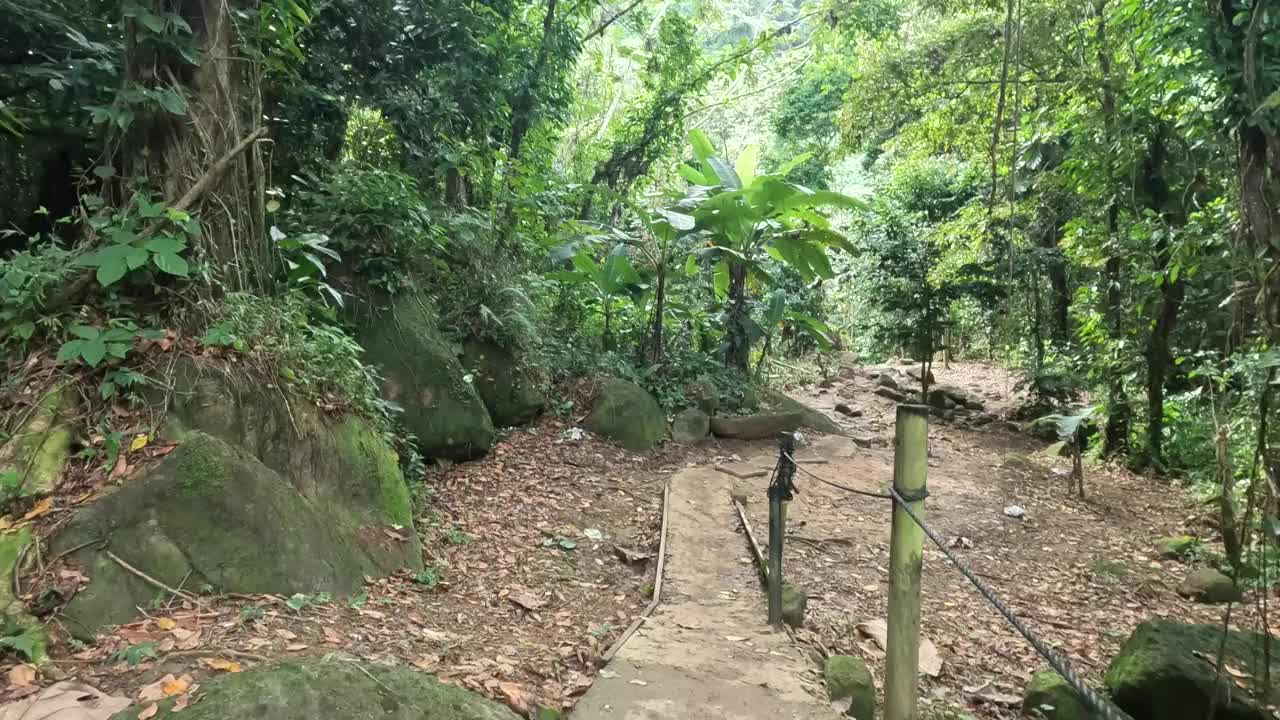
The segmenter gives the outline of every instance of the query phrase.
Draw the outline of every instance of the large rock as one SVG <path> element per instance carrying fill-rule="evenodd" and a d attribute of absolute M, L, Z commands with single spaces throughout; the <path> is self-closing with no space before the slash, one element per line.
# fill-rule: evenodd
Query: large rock
<path fill-rule="evenodd" d="M 178 712 L 171 711 L 176 699 L 161 701 L 155 719 L 194 720 L 518 720 L 518 716 L 504 707 L 460 688 L 442 683 L 433 676 L 403 667 L 336 658 L 284 663 L 264 668 L 224 675 L 202 685 L 201 699 Z M 145 702 L 112 716 L 111 720 L 135 720 L 151 706 Z"/>
<path fill-rule="evenodd" d="M 1200 602 L 1213 604 L 1237 601 L 1241 599 L 1241 593 L 1230 578 L 1217 570 L 1205 567 L 1197 569 L 1189 573 L 1177 589 L 1177 593 L 1182 596 Z"/>
<path fill-rule="evenodd" d="M 0 477 L 6 478 L 0 485 L 0 503 L 16 498 L 41 496 L 52 493 L 60 482 L 64 466 L 70 454 L 73 434 L 70 419 L 74 412 L 73 394 L 68 386 L 60 385 L 47 392 L 29 411 L 10 439 L 0 446 Z"/>
<path fill-rule="evenodd" d="M 673 419 L 671 429 L 671 435 L 673 442 L 682 445 L 690 446 L 699 444 L 707 438 L 710 432 L 710 419 L 706 413 L 696 408 L 688 408 L 676 414 Z"/>
<path fill-rule="evenodd" d="M 383 396 L 404 408 L 399 420 L 416 436 L 419 450 L 425 456 L 460 460 L 475 458 L 487 452 L 493 446 L 495 431 L 489 412 L 473 384 L 464 379 L 465 373 L 455 350 L 441 335 L 426 300 L 414 294 L 397 296 L 395 304 L 360 324 L 357 338 L 366 351 L 368 359 L 380 367 L 383 375 Z"/>
<path fill-rule="evenodd" d="M 1219 720 L 1264 720 L 1272 717 L 1264 705 L 1280 703 L 1280 696 L 1273 682 L 1280 677 L 1280 661 L 1273 652 L 1270 672 L 1274 686 L 1262 693 L 1261 699 L 1239 685 L 1255 688 L 1265 688 L 1260 658 L 1264 657 L 1264 637 L 1255 633 L 1228 632 L 1225 646 L 1225 664 L 1251 676 L 1237 679 L 1229 675 L 1221 682 L 1215 677 L 1214 666 L 1222 640 L 1223 627 L 1216 625 L 1194 625 L 1161 621 L 1141 623 L 1113 659 L 1105 674 L 1105 683 L 1117 705 L 1137 720 L 1202 720 L 1208 717 L 1215 689 L 1218 694 L 1215 717 Z M 1280 640 L 1272 638 L 1271 648 L 1279 647 Z"/>
<path fill-rule="evenodd" d="M 808 406 L 780 392 L 771 389 L 766 391 L 766 397 L 771 406 L 781 413 L 795 413 L 801 416 L 800 427 L 806 427 L 826 434 L 844 434 L 844 430 L 839 424 L 822 412 Z"/>
<path fill-rule="evenodd" d="M 221 591 L 288 594 L 317 592 L 352 593 L 360 587 L 365 576 L 421 567 L 421 552 L 414 527 L 410 495 L 393 450 L 369 422 L 352 414 L 334 421 L 296 398 L 289 403 L 279 390 L 265 392 L 261 386 L 184 364 L 175 375 L 173 396 L 161 438 L 182 443 L 157 464 L 77 514 L 54 541 L 54 553 L 98 541 L 71 554 L 92 580 L 88 587 L 72 598 L 65 611 L 74 632 L 88 637 L 100 626 L 128 621 L 157 594 L 157 589 L 121 567 L 105 553 L 109 552 L 163 583 L 192 589 L 206 583 Z"/>
<path fill-rule="evenodd" d="M 546 400 L 536 380 L 521 369 L 515 357 L 510 353 L 491 343 L 472 340 L 463 345 L 462 367 L 470 376 L 495 426 L 503 427 L 526 424 L 534 420 L 544 409 Z"/>
<path fill-rule="evenodd" d="M 862 658 L 845 655 L 832 655 L 825 660 L 824 675 L 830 698 L 834 705 L 847 706 L 846 715 L 862 720 L 875 720 L 876 692 L 872 676 Z"/>
<path fill-rule="evenodd" d="M 710 419 L 710 427 L 712 434 L 721 438 L 747 440 L 776 439 L 780 432 L 791 432 L 802 426 L 803 416 L 798 413 L 781 413 L 740 416 L 717 416 Z"/>
<path fill-rule="evenodd" d="M 1023 714 L 1029 717 L 1038 717 L 1044 720 L 1094 720 L 1096 716 L 1090 707 L 1068 682 L 1055 671 L 1049 670 L 1035 673 L 1025 689 L 1022 707 Z"/>
<path fill-rule="evenodd" d="M 720 407 L 720 396 L 717 387 L 709 381 L 704 380 L 693 383 L 687 389 L 686 394 L 689 401 L 698 409 L 709 416 L 716 414 Z"/>
<path fill-rule="evenodd" d="M 658 444 L 666 434 L 666 417 L 658 403 L 646 390 L 631 382 L 611 378 L 603 384 L 593 402 L 592 410 L 586 421 L 587 428 L 593 432 L 616 441 L 624 447 L 635 452 L 649 450 Z"/>

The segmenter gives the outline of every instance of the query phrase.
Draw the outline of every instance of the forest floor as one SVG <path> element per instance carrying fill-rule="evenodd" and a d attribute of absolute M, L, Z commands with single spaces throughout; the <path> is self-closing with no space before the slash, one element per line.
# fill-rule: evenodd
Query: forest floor
<path fill-rule="evenodd" d="M 357 598 L 212 596 L 195 603 L 178 600 L 144 609 L 148 616 L 87 647 L 56 643 L 47 681 L 73 675 L 108 692 L 134 697 L 176 686 L 190 693 L 211 675 L 245 669 L 278 658 L 339 653 L 373 661 L 413 665 L 525 711 L 538 706 L 573 708 L 586 718 L 666 716 L 647 697 L 664 693 L 661 673 L 646 678 L 646 669 L 681 668 L 681 657 L 715 660 L 719 679 L 737 688 L 754 687 L 791 708 L 771 714 L 766 705 L 725 717 L 820 717 L 829 714 L 817 659 L 826 651 L 862 655 L 882 683 L 882 650 L 857 626 L 883 617 L 887 594 L 889 507 L 881 500 L 847 495 L 799 474 L 800 493 L 790 505 L 786 576 L 809 592 L 808 622 L 791 639 L 766 629 L 762 597 L 729 495 L 745 495 L 757 536 L 767 525 L 764 476 L 742 481 L 714 469 L 720 464 L 746 471 L 772 468 L 777 452 L 772 442 L 712 441 L 698 448 L 665 447 L 652 455 L 633 455 L 576 430 L 571 419 L 546 418 L 531 428 L 508 431 L 488 458 L 440 470 L 419 525 L 432 573 L 371 581 Z M 1043 454 L 1044 444 L 997 424 L 975 431 L 935 422 L 930 431 L 928 520 L 1045 639 L 1069 655 L 1086 679 L 1099 680 L 1108 660 L 1137 623 L 1152 616 L 1220 623 L 1222 609 L 1185 602 L 1173 592 L 1188 567 L 1156 558 L 1155 539 L 1184 532 L 1201 535 L 1200 512 L 1177 486 L 1111 468 L 1087 467 L 1086 501 L 1067 491 L 1068 460 Z M 922 678 L 923 703 L 932 710 L 957 709 L 982 718 L 1014 717 L 1024 682 L 1043 662 L 935 551 L 925 548 L 923 633 L 937 649 L 938 672 Z M 845 368 L 830 387 L 791 388 L 791 395 L 826 412 L 856 437 L 816 436 L 799 453 L 805 469 L 843 484 L 878 491 L 891 481 L 894 403 L 873 394 L 876 368 Z M 1017 402 L 1012 375 L 985 365 L 934 368 L 939 382 L 969 389 L 998 414 Z M 663 604 L 606 668 L 601 656 L 643 610 L 653 589 L 664 485 L 672 480 Z M 40 684 L 22 671 L 0 666 L 0 701 L 24 696 Z M 1249 602 L 1236 608 L 1233 624 L 1252 629 L 1257 618 Z M 1002 512 L 1011 503 L 1026 508 L 1026 517 L 1013 521 Z M 842 401 L 862 413 L 854 419 L 832 411 Z"/>

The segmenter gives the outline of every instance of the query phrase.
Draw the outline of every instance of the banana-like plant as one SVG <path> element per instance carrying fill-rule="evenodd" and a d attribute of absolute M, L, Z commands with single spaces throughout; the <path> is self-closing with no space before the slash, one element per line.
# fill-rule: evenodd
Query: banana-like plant
<path fill-rule="evenodd" d="M 618 244 L 602 259 L 597 261 L 589 248 L 581 248 L 569 259 L 574 269 L 570 271 L 556 271 L 548 274 L 549 278 L 562 282 L 589 286 L 594 292 L 601 305 L 603 320 L 602 342 L 605 350 L 614 349 L 614 340 L 612 332 L 612 312 L 613 300 L 630 286 L 642 281 L 628 257 L 628 247 L 624 244 Z"/>
<path fill-rule="evenodd" d="M 808 156 L 799 156 L 770 174 L 757 175 L 758 148 L 749 145 L 731 165 L 719 156 L 705 134 L 696 130 L 690 132 L 691 147 L 700 167 L 682 164 L 678 172 L 692 184 L 685 202 L 691 206 L 697 229 L 705 234 L 710 245 L 704 250 L 720 259 L 716 275 L 727 280 L 728 309 L 724 361 L 726 365 L 747 372 L 752 338 L 747 292 L 748 277 L 754 274 L 764 274 L 760 264 L 766 255 L 791 266 L 807 281 L 834 276 L 827 254 L 829 247 L 852 249 L 844 236 L 832 229 L 828 218 L 818 209 L 828 207 L 858 209 L 866 206 L 858 199 L 832 191 L 815 191 L 784 180 L 785 176 Z"/>

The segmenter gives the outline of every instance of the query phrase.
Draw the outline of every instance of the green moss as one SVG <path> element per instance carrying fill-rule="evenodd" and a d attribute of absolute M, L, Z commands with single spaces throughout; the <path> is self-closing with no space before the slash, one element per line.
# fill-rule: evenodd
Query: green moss
<path fill-rule="evenodd" d="M 804 623 L 804 619 L 807 607 L 807 594 L 800 588 L 789 583 L 784 583 L 782 595 L 782 614 L 784 622 L 793 627 L 801 627 Z"/>
<path fill-rule="evenodd" d="M 1057 671 L 1048 670 L 1035 673 L 1025 689 L 1023 704 L 1023 713 L 1031 717 L 1040 717 L 1046 720 L 1092 720 L 1096 717 L 1084 700 Z"/>
<path fill-rule="evenodd" d="M 624 447 L 635 452 L 647 451 L 658 444 L 666 434 L 666 417 L 655 399 L 646 391 L 636 384 L 621 380 L 612 379 L 606 381 L 599 391 L 586 422 L 586 427 L 593 432 L 616 441 Z"/>
<path fill-rule="evenodd" d="M 807 427 L 822 433 L 835 434 L 841 434 L 845 432 L 838 424 L 823 413 L 789 397 L 780 392 L 770 389 L 765 391 L 765 396 L 771 406 L 783 413 L 798 413 L 801 417 L 801 427 Z"/>
<path fill-rule="evenodd" d="M 474 386 L 484 403 L 495 425 L 502 427 L 527 424 L 541 413 L 545 405 L 545 397 L 539 389 L 535 379 L 521 368 L 517 359 L 510 353 L 492 344 L 473 340 L 463 344 L 462 369 L 472 375 Z"/>
<path fill-rule="evenodd" d="M 376 488 L 375 510 L 386 523 L 404 526 L 412 526 L 413 514 L 411 497 L 394 452 L 380 436 L 366 423 L 356 418 L 347 418 L 332 428 L 340 455 L 357 466 L 354 471 L 368 478 L 370 487 Z"/>
<path fill-rule="evenodd" d="M 1215 689 L 1221 692 L 1217 700 L 1217 717 L 1223 720 L 1261 720 L 1270 717 L 1258 701 L 1232 684 L 1219 685 L 1214 677 L 1213 666 L 1202 658 L 1216 658 L 1222 638 L 1222 627 L 1214 625 L 1193 625 L 1169 622 L 1143 622 L 1133 633 L 1113 659 L 1103 680 L 1118 705 L 1136 720 L 1199 720 L 1207 716 Z M 1226 663 L 1255 675 L 1248 684 L 1255 689 L 1265 687 L 1262 669 L 1256 659 L 1263 657 L 1263 635 L 1231 631 L 1227 634 L 1225 646 Z M 1280 696 L 1274 685 L 1265 695 L 1265 703 L 1276 704 Z M 1271 678 L 1280 678 L 1280 661 L 1272 659 Z M 1280 641 L 1272 639 L 1273 648 Z"/>
<path fill-rule="evenodd" d="M 876 699 L 874 682 L 870 672 L 861 658 L 844 655 L 833 655 L 827 658 L 824 667 L 824 677 L 830 698 L 833 702 L 850 701 L 846 714 L 859 720 L 874 720 Z"/>
<path fill-rule="evenodd" d="M 70 391 L 63 385 L 48 392 L 41 398 L 11 439 L 0 447 L 0 472 L 16 472 L 21 480 L 17 497 L 33 497 L 51 494 L 57 487 L 70 452 L 73 436 L 72 427 L 63 419 L 73 400 Z"/>
<path fill-rule="evenodd" d="M 173 699 L 160 703 L 156 718 L 173 718 L 177 720 L 217 720 L 259 718 L 275 720 L 313 720 L 318 718 L 378 720 L 517 720 L 517 716 L 504 707 L 459 688 L 441 683 L 432 676 L 407 669 L 343 658 L 329 660 L 286 663 L 220 677 L 204 685 L 201 700 L 178 713 L 172 713 Z M 148 705 L 141 704 L 112 716 L 112 720 L 134 720 Z"/>
<path fill-rule="evenodd" d="M 6 612 L 14 601 L 13 586 L 13 578 L 16 572 L 17 561 L 23 550 L 31 541 L 31 526 L 22 526 L 12 533 L 0 535 L 0 612 Z"/>
<path fill-rule="evenodd" d="M 234 461 L 234 456 L 229 447 L 211 436 L 201 433 L 194 433 L 189 435 L 183 446 L 184 452 L 179 454 L 175 471 L 179 486 L 187 493 L 198 498 L 213 497 L 224 490 L 229 478 L 228 466 Z"/>
<path fill-rule="evenodd" d="M 1199 544 L 1199 540 L 1193 536 L 1187 535 L 1179 535 L 1158 539 L 1155 544 L 1157 551 L 1161 558 L 1168 559 L 1178 559 L 1189 555 Z"/>
<path fill-rule="evenodd" d="M 381 368 L 383 376 L 383 396 L 403 407 L 401 422 L 416 436 L 419 449 L 425 456 L 455 459 L 470 459 L 484 454 L 493 446 L 495 431 L 488 411 L 473 385 L 463 380 L 464 372 L 456 351 L 439 333 L 432 313 L 420 297 L 409 294 L 398 297 L 393 308 L 365 323 L 358 336 L 369 358 Z"/>

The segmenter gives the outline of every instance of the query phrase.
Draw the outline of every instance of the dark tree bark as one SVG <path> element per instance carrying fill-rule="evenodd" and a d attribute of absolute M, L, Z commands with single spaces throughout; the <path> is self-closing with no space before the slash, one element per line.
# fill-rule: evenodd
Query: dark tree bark
<path fill-rule="evenodd" d="M 656 270 L 656 280 L 654 314 L 651 339 L 651 349 L 650 362 L 655 365 L 662 361 L 664 353 L 664 322 L 666 295 L 666 268 L 664 262 L 660 262 Z"/>
<path fill-rule="evenodd" d="M 729 313 L 724 361 L 725 366 L 739 370 L 745 374 L 749 371 L 750 344 L 747 329 L 748 313 L 746 291 L 747 266 L 737 263 L 730 262 L 728 266 L 730 279 L 728 291 Z"/>
<path fill-rule="evenodd" d="M 157 44 L 141 41 L 139 22 L 126 18 L 126 81 L 151 88 L 178 90 L 186 99 L 186 114 L 178 116 L 160 110 L 137 118 L 124 137 L 115 139 L 123 179 L 130 181 L 145 180 L 145 186 L 171 203 L 189 193 L 215 166 L 245 139 L 257 132 L 262 114 L 259 71 L 256 63 L 242 53 L 235 12 L 257 4 L 243 1 L 233 8 L 229 0 L 149 0 L 143 4 L 156 13 L 174 12 L 182 16 L 193 30 L 191 40 L 199 54 L 200 64 L 193 67 L 175 53 Z M 202 233 L 193 239 L 195 259 L 208 263 L 216 283 L 226 290 L 261 290 L 270 286 L 273 264 L 265 228 L 264 197 L 266 171 L 261 151 L 255 142 L 232 162 L 195 201 L 189 211 L 200 218 Z M 117 200 L 127 201 L 131 189 L 123 182 L 117 188 Z"/>
<path fill-rule="evenodd" d="M 1125 333 L 1122 284 L 1123 263 L 1121 250 L 1118 246 L 1119 205 L 1116 196 L 1121 191 L 1108 160 L 1107 181 L 1113 193 L 1106 210 L 1107 258 L 1104 267 L 1104 303 L 1103 312 L 1112 341 L 1120 339 Z M 1107 366 L 1107 409 L 1108 417 L 1104 437 L 1103 455 L 1110 456 L 1127 451 L 1133 413 L 1124 389 L 1123 358 L 1114 350 Z M 1093 7 L 1096 21 L 1095 33 L 1098 47 L 1097 56 L 1101 73 L 1101 107 L 1104 130 L 1105 151 L 1109 154 L 1116 135 L 1116 95 L 1112 75 L 1112 61 L 1108 42 L 1106 0 L 1096 0 Z"/>

